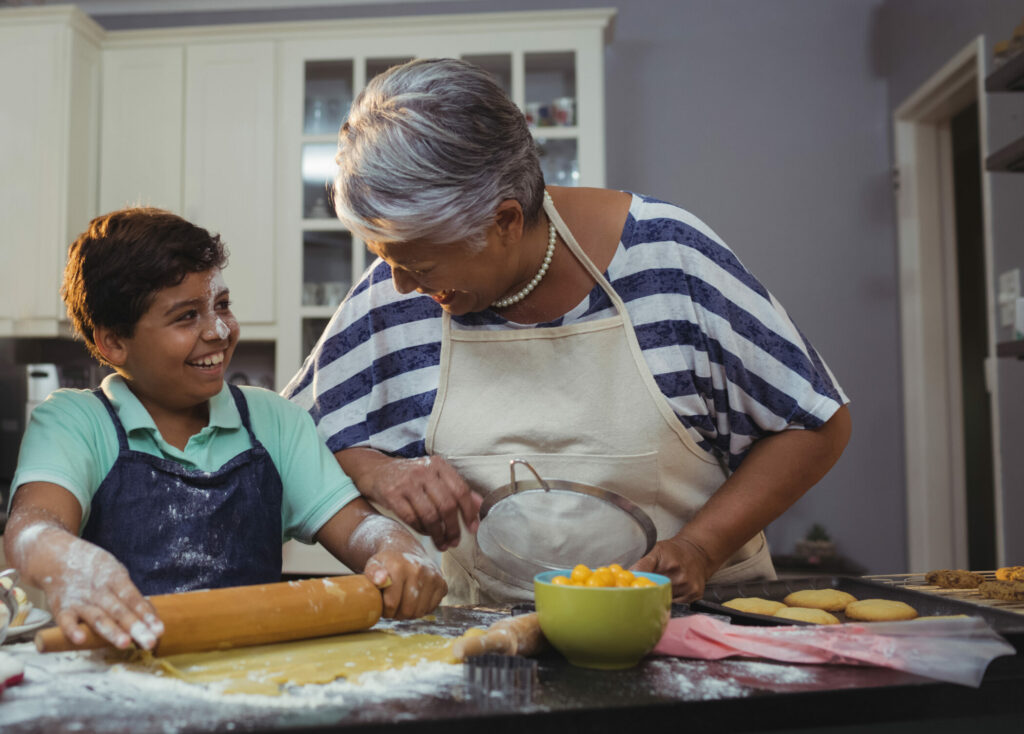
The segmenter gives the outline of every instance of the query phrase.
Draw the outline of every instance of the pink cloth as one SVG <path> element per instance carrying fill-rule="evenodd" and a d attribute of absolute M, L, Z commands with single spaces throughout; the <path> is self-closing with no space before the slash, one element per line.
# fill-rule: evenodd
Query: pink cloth
<path fill-rule="evenodd" d="M 904 622 L 848 624 L 821 626 L 758 627 L 734 625 L 717 617 L 698 614 L 671 619 L 664 634 L 654 650 L 654 654 L 703 659 L 719 659 L 732 656 L 755 657 L 794 663 L 823 664 L 861 664 L 888 667 L 942 680 L 978 687 L 989 662 L 995 657 L 1015 653 L 1015 649 L 983 620 L 976 617 L 955 617 L 924 619 Z"/>

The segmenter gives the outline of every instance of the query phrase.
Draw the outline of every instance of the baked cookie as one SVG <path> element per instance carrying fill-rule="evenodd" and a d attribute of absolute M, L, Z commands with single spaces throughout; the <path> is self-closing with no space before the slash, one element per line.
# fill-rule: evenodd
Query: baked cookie
<path fill-rule="evenodd" d="M 839 619 L 825 610 L 817 608 L 795 607 L 786 607 L 775 613 L 775 617 L 795 620 L 819 624 L 840 624 Z"/>
<path fill-rule="evenodd" d="M 1012 580 L 997 580 L 995 581 L 986 581 L 979 586 L 979 592 L 981 596 L 988 598 L 1010 601 L 1020 601 L 1024 600 L 1024 581 Z"/>
<path fill-rule="evenodd" d="M 919 615 L 914 608 L 904 602 L 884 599 L 866 599 L 850 603 L 844 611 L 847 618 L 853 620 L 873 622 L 910 620 L 915 618 Z"/>
<path fill-rule="evenodd" d="M 1001 567 L 995 571 L 996 580 L 1013 581 L 1024 581 L 1024 566 L 1012 566 L 1008 567 Z"/>
<path fill-rule="evenodd" d="M 794 592 L 786 596 L 783 601 L 787 606 L 819 609 L 831 612 L 842 611 L 851 603 L 856 601 L 856 597 L 846 592 L 830 588 L 828 589 L 807 589 Z"/>
<path fill-rule="evenodd" d="M 943 588 L 958 589 L 970 589 L 977 588 L 985 579 L 981 574 L 961 569 L 954 570 L 946 569 L 928 572 L 925 576 L 926 583 L 938 586 Z"/>
<path fill-rule="evenodd" d="M 743 597 L 731 599 L 723 603 L 723 606 L 743 612 L 772 616 L 776 614 L 779 610 L 786 609 L 786 605 L 780 602 L 757 597 Z"/>

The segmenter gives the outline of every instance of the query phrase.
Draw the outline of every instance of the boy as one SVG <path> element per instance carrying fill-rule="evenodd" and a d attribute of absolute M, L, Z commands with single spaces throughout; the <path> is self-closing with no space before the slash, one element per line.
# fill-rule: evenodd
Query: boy
<path fill-rule="evenodd" d="M 120 649 L 134 642 L 151 650 L 164 628 L 144 595 L 280 581 L 282 538 L 318 541 L 350 568 L 363 571 L 382 590 L 385 616 L 413 619 L 434 609 L 446 591 L 445 582 L 416 539 L 396 523 L 376 513 L 358 492 L 319 438 L 309 414 L 270 390 L 225 385 L 224 376 L 240 335 L 221 273 L 228 257 L 219 238 L 167 211 L 134 207 L 96 218 L 70 247 L 62 292 L 73 326 L 95 358 L 114 369 L 97 390 L 58 390 L 34 411 L 22 443 L 4 542 L 7 556 L 27 583 L 43 588 L 60 629 L 74 642 L 85 637 L 78 623 L 83 621 Z"/>

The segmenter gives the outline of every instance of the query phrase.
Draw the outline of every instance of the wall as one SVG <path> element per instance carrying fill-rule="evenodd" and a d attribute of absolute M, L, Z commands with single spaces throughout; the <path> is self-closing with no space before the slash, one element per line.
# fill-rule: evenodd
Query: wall
<path fill-rule="evenodd" d="M 877 73 L 888 81 L 888 106 L 894 109 L 948 60 L 979 35 L 984 35 L 987 50 L 998 41 L 1009 37 L 1014 27 L 1024 21 L 1024 5 L 1015 0 L 986 0 L 966 3 L 955 0 L 888 0 L 877 9 L 872 37 L 873 58 Z M 997 447 L 1002 465 L 1006 563 L 1021 563 L 1024 558 L 1024 538 L 1019 531 L 1019 520 L 1024 514 L 1024 454 L 1021 449 L 1024 438 L 1024 361 L 1001 359 L 996 363 L 1000 410 L 1000 443 Z M 991 173 L 989 177 L 992 201 L 994 276 L 1014 267 L 1024 269 L 1024 209 L 1024 175 L 1017 173 Z M 988 139 L 991 152 L 1003 147 L 1024 133 L 1024 94 L 988 94 Z M 1010 329 L 1002 326 L 997 333 L 997 339 L 1010 339 Z"/>
<path fill-rule="evenodd" d="M 788 553 L 814 522 L 826 526 L 844 553 L 875 573 L 903 571 L 906 563 L 894 213 L 889 178 L 888 104 L 885 80 L 876 73 L 869 44 L 879 3 L 875 0 L 661 0 L 590 2 L 575 0 L 519 0 L 519 10 L 613 6 L 619 9 L 613 39 L 606 56 L 607 88 L 608 184 L 674 201 L 706 220 L 785 306 L 829 364 L 852 400 L 854 437 L 835 470 L 768 530 L 774 551 Z M 449 2 L 170 15 L 96 16 L 109 29 L 216 22 L 240 22 L 507 10 L 509 5 L 499 0 Z"/>

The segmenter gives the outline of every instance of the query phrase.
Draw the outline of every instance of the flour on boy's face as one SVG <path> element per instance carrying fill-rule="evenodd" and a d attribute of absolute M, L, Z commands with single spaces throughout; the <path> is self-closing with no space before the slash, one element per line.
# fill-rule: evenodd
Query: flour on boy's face
<path fill-rule="evenodd" d="M 171 410 L 187 409 L 203 403 L 222 389 L 224 377 L 239 337 L 238 324 L 230 309 L 229 291 L 218 268 L 205 272 L 188 274 L 180 284 L 157 292 L 149 308 L 136 324 L 132 337 L 126 341 L 126 358 L 121 368 L 133 390 L 143 403 Z"/>

